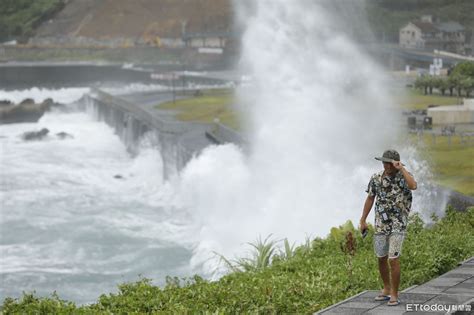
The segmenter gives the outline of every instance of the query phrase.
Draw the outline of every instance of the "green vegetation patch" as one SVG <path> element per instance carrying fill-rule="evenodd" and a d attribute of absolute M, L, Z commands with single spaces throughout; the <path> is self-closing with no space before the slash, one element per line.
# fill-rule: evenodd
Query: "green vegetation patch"
<path fill-rule="evenodd" d="M 0 9 L 0 41 L 3 40 L 15 37 L 19 38 L 32 36 L 35 28 L 45 21 L 54 16 L 54 14 L 64 7 L 64 0 L 1 0 Z"/>
<path fill-rule="evenodd" d="M 397 102 L 404 109 L 413 109 L 411 110 L 420 109 L 427 109 L 429 105 L 458 105 L 462 103 L 462 98 L 454 96 L 443 96 L 434 94 L 430 95 L 424 95 L 421 91 L 413 89 L 407 89 L 405 96 L 398 99 Z"/>
<path fill-rule="evenodd" d="M 330 235 L 325 239 L 317 238 L 291 250 L 274 254 L 269 265 L 258 265 L 246 272 L 233 272 L 217 281 L 211 282 L 196 276 L 188 279 L 168 278 L 167 285 L 163 288 L 152 285 L 151 280 L 145 279 L 120 285 L 118 294 L 103 294 L 93 305 L 78 307 L 69 302 L 60 300 L 57 295 L 47 298 L 39 298 L 27 293 L 20 299 L 5 299 L 3 306 L 4 314 L 21 313 L 33 313 L 37 314 L 58 313 L 92 314 L 97 313 L 120 314 L 159 313 L 199 314 L 206 313 L 220 314 L 257 313 L 312 313 L 367 289 L 378 290 L 381 286 L 377 266 L 377 260 L 373 251 L 373 228 L 366 239 L 362 239 L 359 232 L 349 222 L 339 228 L 333 228 Z M 417 284 L 421 284 L 456 267 L 457 263 L 474 255 L 474 207 L 464 213 L 448 210 L 445 217 L 440 220 L 433 218 L 436 222 L 429 228 L 424 228 L 421 219 L 416 215 L 411 216 L 406 240 L 401 258 L 402 274 L 401 289 Z"/>
<path fill-rule="evenodd" d="M 439 136 L 425 135 L 420 139 L 414 136 L 412 141 L 419 141 L 420 150 L 425 160 L 429 161 L 435 175 L 435 180 L 441 185 L 450 188 L 466 195 L 474 196 L 474 170 L 472 158 L 474 155 L 474 147 L 472 144 L 472 138 L 470 144 L 466 142 L 468 138 L 461 138 L 461 136 L 452 136 L 450 141 L 447 136 Z"/>
<path fill-rule="evenodd" d="M 176 118 L 183 121 L 191 121 L 207 123 L 212 123 L 217 118 L 222 123 L 234 129 L 238 130 L 240 125 L 238 115 L 232 106 L 234 103 L 234 98 L 233 91 L 226 89 L 216 89 L 200 92 L 200 95 L 171 102 L 164 103 L 157 106 L 158 109 L 165 109 L 177 111 Z"/>

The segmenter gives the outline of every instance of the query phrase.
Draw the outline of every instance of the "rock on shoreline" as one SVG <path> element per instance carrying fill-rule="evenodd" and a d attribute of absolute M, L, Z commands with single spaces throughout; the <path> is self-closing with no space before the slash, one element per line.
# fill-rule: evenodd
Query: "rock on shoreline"
<path fill-rule="evenodd" d="M 47 136 L 49 132 L 50 131 L 46 128 L 43 128 L 39 131 L 35 131 L 25 132 L 22 136 L 23 140 L 28 141 L 37 140 L 41 140 Z"/>
<path fill-rule="evenodd" d="M 47 99 L 41 103 L 35 103 L 33 99 L 28 99 L 23 100 L 20 104 L 14 104 L 7 100 L 0 100 L 0 124 L 7 124 L 29 122 L 36 122 L 42 117 L 45 112 L 49 110 L 54 106 L 58 106 L 61 104 L 56 104 L 51 98 Z"/>

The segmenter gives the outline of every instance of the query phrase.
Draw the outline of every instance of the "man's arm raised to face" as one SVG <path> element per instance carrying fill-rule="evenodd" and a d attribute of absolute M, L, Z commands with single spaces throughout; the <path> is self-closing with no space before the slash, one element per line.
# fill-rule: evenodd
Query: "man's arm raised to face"
<path fill-rule="evenodd" d="M 401 162 L 397 161 L 392 161 L 393 166 L 398 170 L 401 171 L 407 184 L 407 187 L 411 190 L 416 190 L 417 188 L 417 183 L 413 176 L 406 170 Z"/>

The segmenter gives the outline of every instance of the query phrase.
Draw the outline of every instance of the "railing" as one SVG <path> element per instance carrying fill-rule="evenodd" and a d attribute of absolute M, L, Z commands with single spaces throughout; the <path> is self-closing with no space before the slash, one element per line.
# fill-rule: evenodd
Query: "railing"
<path fill-rule="evenodd" d="M 224 125 L 220 123 L 217 118 L 213 126 L 210 130 L 206 132 L 206 137 L 212 141 L 217 144 L 232 143 L 242 146 L 247 144 L 247 139 L 244 138 L 241 133 Z"/>
<path fill-rule="evenodd" d="M 445 139 L 449 147 L 457 143 L 458 144 L 467 146 L 474 145 L 474 132 L 469 131 L 461 132 L 457 132 L 452 129 L 447 129 L 436 131 L 419 129 L 417 130 L 410 130 L 409 133 L 417 135 L 417 141 L 420 143 L 426 139 L 425 135 L 429 135 L 432 144 L 436 145 L 442 143 L 441 140 Z"/>

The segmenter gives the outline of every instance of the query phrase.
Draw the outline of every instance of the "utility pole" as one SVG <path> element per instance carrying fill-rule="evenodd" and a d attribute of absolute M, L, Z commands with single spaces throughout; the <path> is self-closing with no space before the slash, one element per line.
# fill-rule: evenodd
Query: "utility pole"
<path fill-rule="evenodd" d="M 185 89 L 186 87 L 186 82 L 185 69 L 185 65 L 183 61 L 182 66 L 182 94 L 185 95 L 186 95 Z"/>
<path fill-rule="evenodd" d="M 176 99 L 175 84 L 175 74 L 173 74 L 172 77 L 172 88 L 173 100 L 173 104 L 175 104 Z"/>

